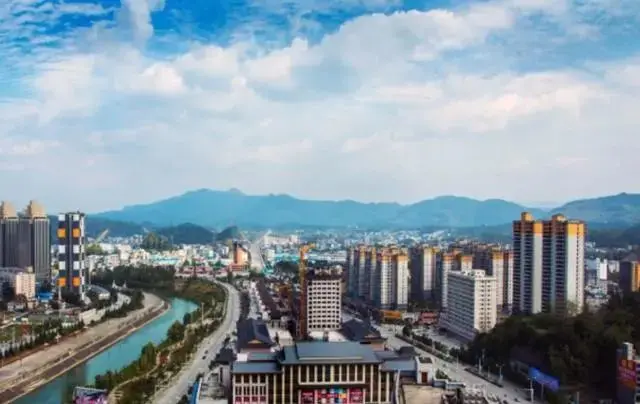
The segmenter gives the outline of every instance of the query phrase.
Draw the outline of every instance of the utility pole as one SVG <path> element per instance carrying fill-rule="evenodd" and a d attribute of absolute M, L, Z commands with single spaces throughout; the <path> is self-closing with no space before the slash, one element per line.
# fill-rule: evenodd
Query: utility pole
<path fill-rule="evenodd" d="M 530 401 L 533 402 L 534 402 L 534 395 L 533 380 L 531 379 L 529 379 L 530 384 L 529 391 Z"/>
<path fill-rule="evenodd" d="M 499 377 L 498 381 L 501 385 L 503 381 L 502 367 L 503 369 L 504 364 L 499 364 L 498 366 L 497 364 L 499 371 Z"/>

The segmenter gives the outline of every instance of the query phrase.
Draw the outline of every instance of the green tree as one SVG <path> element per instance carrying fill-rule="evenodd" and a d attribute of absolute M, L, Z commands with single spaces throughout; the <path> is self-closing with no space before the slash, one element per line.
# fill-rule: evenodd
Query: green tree
<path fill-rule="evenodd" d="M 165 251 L 170 250 L 173 248 L 170 242 L 164 237 L 158 235 L 152 232 L 151 232 L 146 235 L 141 244 L 141 248 L 152 251 Z"/>
<path fill-rule="evenodd" d="M 99 244 L 90 244 L 86 249 L 86 250 L 87 255 L 104 255 L 105 253 L 104 251 Z"/>
<path fill-rule="evenodd" d="M 185 326 L 181 323 L 179 321 L 175 321 L 170 327 L 167 332 L 167 336 L 168 340 L 174 343 L 182 340 L 184 336 L 185 330 Z"/>
<path fill-rule="evenodd" d="M 188 325 L 190 324 L 192 319 L 191 318 L 191 314 L 189 313 L 185 313 L 185 315 L 183 317 L 183 325 L 187 326 Z"/>

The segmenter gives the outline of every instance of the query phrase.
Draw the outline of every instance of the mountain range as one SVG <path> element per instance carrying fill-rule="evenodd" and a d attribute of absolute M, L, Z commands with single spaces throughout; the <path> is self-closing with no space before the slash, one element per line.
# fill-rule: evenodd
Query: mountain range
<path fill-rule="evenodd" d="M 580 219 L 600 226 L 623 227 L 640 223 L 640 194 L 622 194 L 572 201 L 553 209 L 546 210 L 526 207 L 516 203 L 498 199 L 480 200 L 456 196 L 442 196 L 407 205 L 395 203 L 363 203 L 350 200 L 336 201 L 320 201 L 299 199 L 288 195 L 247 195 L 236 189 L 225 191 L 201 189 L 152 203 L 128 206 L 118 210 L 89 215 L 94 219 L 106 219 L 114 221 L 142 224 L 151 223 L 159 227 L 182 223 L 193 223 L 207 227 L 222 227 L 230 225 L 271 228 L 311 226 L 332 227 L 356 226 L 370 228 L 470 227 L 494 226 L 508 223 L 518 218 L 523 211 L 530 211 L 535 217 L 544 218 L 560 212 L 570 218 Z"/>

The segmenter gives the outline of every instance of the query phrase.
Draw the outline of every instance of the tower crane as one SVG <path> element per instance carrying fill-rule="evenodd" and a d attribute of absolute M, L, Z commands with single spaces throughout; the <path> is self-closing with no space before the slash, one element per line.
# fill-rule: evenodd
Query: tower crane
<path fill-rule="evenodd" d="M 306 309 L 307 311 L 306 302 L 306 275 L 307 269 L 305 261 L 305 257 L 308 252 L 316 246 L 312 243 L 308 243 L 299 247 L 299 270 L 300 298 L 300 302 L 298 323 L 299 335 L 303 338 L 307 338 L 307 316 Z"/>
<path fill-rule="evenodd" d="M 109 229 L 105 229 L 97 236 L 93 243 L 94 244 L 99 244 L 108 234 L 109 233 Z"/>

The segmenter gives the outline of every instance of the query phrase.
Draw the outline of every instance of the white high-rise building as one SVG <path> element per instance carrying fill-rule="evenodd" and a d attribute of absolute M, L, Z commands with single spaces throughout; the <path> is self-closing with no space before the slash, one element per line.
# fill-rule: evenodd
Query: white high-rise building
<path fill-rule="evenodd" d="M 408 306 L 410 277 L 408 259 L 408 255 L 405 250 L 394 247 L 377 249 L 374 270 L 370 281 L 371 289 L 370 300 L 378 307 L 382 309 L 390 309 L 405 310 Z"/>
<path fill-rule="evenodd" d="M 596 259 L 591 259 L 587 260 L 587 270 L 595 273 L 598 280 L 606 281 L 608 277 L 608 267 L 609 267 L 607 259 L 594 258 Z"/>
<path fill-rule="evenodd" d="M 582 311 L 584 304 L 585 270 L 585 237 L 586 227 L 583 221 L 567 220 L 563 215 L 554 215 L 550 221 L 534 220 L 531 214 L 524 212 L 519 221 L 514 221 L 513 226 L 514 270 L 514 285 L 513 298 L 514 310 L 529 314 L 544 312 L 560 314 L 576 314 Z"/>
<path fill-rule="evenodd" d="M 442 312 L 446 313 L 448 305 L 448 273 L 455 270 L 455 257 L 453 253 L 445 252 L 438 255 L 436 265 L 437 265 L 436 272 L 436 288 Z"/>
<path fill-rule="evenodd" d="M 340 267 L 335 268 L 319 269 L 312 269 L 308 271 L 306 278 L 306 321 L 307 327 L 306 334 L 309 335 L 314 332 L 335 331 L 341 329 L 342 292 L 341 288 L 342 274 Z"/>
<path fill-rule="evenodd" d="M 397 247 L 386 247 L 378 248 L 367 246 L 359 246 L 349 251 L 347 256 L 348 268 L 348 291 L 351 296 L 359 298 L 382 309 L 393 309 L 404 310 L 408 307 L 410 283 L 409 261 L 407 251 Z"/>
<path fill-rule="evenodd" d="M 496 278 L 492 276 L 487 276 L 485 270 L 475 270 L 452 271 L 447 274 L 448 281 L 447 295 L 448 293 L 446 319 L 444 325 L 447 330 L 467 340 L 472 340 L 477 334 L 490 331 L 495 325 L 497 321 L 496 300 L 497 302 Z"/>

